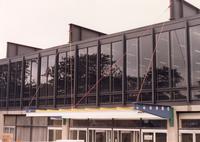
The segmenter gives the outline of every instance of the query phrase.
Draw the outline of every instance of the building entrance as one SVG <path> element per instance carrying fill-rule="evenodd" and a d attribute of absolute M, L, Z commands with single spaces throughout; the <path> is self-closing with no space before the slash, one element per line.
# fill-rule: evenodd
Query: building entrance
<path fill-rule="evenodd" d="M 99 128 L 89 128 L 84 130 L 80 128 L 71 128 L 70 131 L 70 139 L 79 140 L 84 140 L 84 142 L 140 142 L 140 131 L 138 128 L 137 130 L 131 129 L 117 129 Z M 82 137 L 80 137 L 80 132 L 84 133 Z"/>

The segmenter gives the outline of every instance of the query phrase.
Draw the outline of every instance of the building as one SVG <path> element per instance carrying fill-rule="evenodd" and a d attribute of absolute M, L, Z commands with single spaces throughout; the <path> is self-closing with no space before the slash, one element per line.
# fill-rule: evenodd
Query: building
<path fill-rule="evenodd" d="M 0 60 L 0 133 L 2 137 L 6 133 L 10 133 L 15 141 L 54 141 L 58 139 L 81 139 L 87 142 L 200 142 L 200 136 L 200 45 L 200 18 L 199 9 L 185 1 L 181 0 L 171 0 L 171 20 L 166 22 L 109 35 L 93 30 L 72 24 L 70 24 L 70 44 L 59 46 L 43 50 L 31 47 L 13 43 L 8 43 L 8 57 Z M 162 112 L 169 107 L 173 109 L 171 119 L 167 119 L 146 112 L 143 106 L 144 111 L 137 110 L 134 106 L 135 101 L 151 107 L 155 107 Z"/>

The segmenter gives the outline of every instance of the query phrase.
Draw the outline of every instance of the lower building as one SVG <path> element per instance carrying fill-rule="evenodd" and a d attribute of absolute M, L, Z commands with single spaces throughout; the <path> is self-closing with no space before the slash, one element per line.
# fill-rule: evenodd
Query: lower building
<path fill-rule="evenodd" d="M 84 140 L 84 142 L 199 142 L 200 140 L 200 111 L 199 113 L 200 105 L 189 105 L 187 106 L 174 106 L 174 114 L 173 127 L 170 123 L 170 120 L 166 119 L 150 114 L 135 110 L 133 107 L 100 108 L 80 109 L 71 109 L 49 110 L 37 110 L 36 112 L 14 111 L 7 111 L 1 112 L 1 134 L 6 133 L 10 133 L 14 141 L 51 141 L 51 142 L 62 139 L 65 140 L 69 139 L 76 140 Z"/>

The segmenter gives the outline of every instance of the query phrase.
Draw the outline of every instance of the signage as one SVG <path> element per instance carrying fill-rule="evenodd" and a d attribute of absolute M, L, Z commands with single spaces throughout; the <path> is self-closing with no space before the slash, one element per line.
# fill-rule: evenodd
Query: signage
<path fill-rule="evenodd" d="M 145 134 L 144 135 L 144 140 L 151 141 L 153 140 L 153 135 Z"/>
<path fill-rule="evenodd" d="M 153 115 L 160 116 L 158 117 L 169 119 L 170 123 L 170 126 L 173 126 L 174 124 L 174 113 L 173 115 L 174 111 L 173 108 L 170 106 L 159 105 L 151 104 L 135 103 L 134 109 L 135 108 L 136 110 L 140 110 L 140 111 L 148 113 Z"/>

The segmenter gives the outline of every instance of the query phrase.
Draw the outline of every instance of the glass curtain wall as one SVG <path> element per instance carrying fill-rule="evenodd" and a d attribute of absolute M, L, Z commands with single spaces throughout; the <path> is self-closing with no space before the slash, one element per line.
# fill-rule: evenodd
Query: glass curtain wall
<path fill-rule="evenodd" d="M 40 96 L 39 105 L 53 105 L 54 86 L 54 82 L 55 76 L 54 77 L 55 67 L 55 55 L 51 55 L 47 56 L 41 57 L 41 64 L 40 81 L 40 93 L 39 98 Z"/>
<path fill-rule="evenodd" d="M 127 88 L 127 101 L 130 102 L 136 101 L 136 94 L 135 96 L 133 92 L 138 91 L 138 89 L 139 83 L 138 85 L 139 80 L 138 75 L 139 75 L 138 64 L 138 57 L 139 59 L 138 50 L 138 39 L 128 39 L 126 42 L 126 68 Z"/>
<path fill-rule="evenodd" d="M 186 50 L 187 50 L 185 39 L 186 40 L 185 32 L 186 33 L 185 29 L 181 29 L 177 30 L 171 31 L 171 64 L 172 62 L 171 68 L 172 86 L 173 88 L 182 88 L 186 90 L 186 86 L 187 78 L 186 74 L 187 62 Z M 177 89 L 173 92 L 172 99 L 177 100 L 182 100 L 186 99 L 186 91 L 182 90 L 180 91 Z"/>
<path fill-rule="evenodd" d="M 23 106 L 35 106 L 36 104 L 36 94 L 38 89 L 37 88 L 37 78 L 38 72 L 37 74 L 38 70 L 38 59 L 36 58 L 34 59 L 26 60 L 25 63 L 25 73 L 24 80 L 25 78 L 24 84 L 25 82 L 24 86 L 23 99 Z"/>
<path fill-rule="evenodd" d="M 88 50 L 88 72 L 87 77 L 88 77 L 87 81 L 88 79 L 87 84 L 87 90 L 91 92 L 90 93 L 88 96 L 88 103 L 96 103 L 96 86 L 97 84 L 96 79 L 97 75 L 96 77 L 97 73 L 97 47 L 89 47 Z"/>
<path fill-rule="evenodd" d="M 143 91 L 140 96 L 141 96 L 141 101 L 151 101 L 152 99 L 152 66 L 152 62 L 151 60 L 153 51 L 153 47 L 152 35 L 148 35 L 150 36 L 146 36 L 140 37 L 140 45 L 139 49 L 140 53 L 140 87 Z"/>
<path fill-rule="evenodd" d="M 191 84 L 193 88 L 192 93 L 192 97 L 190 97 L 194 100 L 199 100 L 200 98 L 200 91 L 199 86 L 200 88 L 200 45 L 199 47 L 200 43 L 200 26 L 198 25 L 199 26 L 190 27 L 190 45 L 191 51 L 190 49 L 191 63 Z"/>
<path fill-rule="evenodd" d="M 0 65 L 0 107 L 2 107 L 2 108 L 6 107 L 6 101 L 7 89 L 7 85 L 8 81 L 7 83 L 8 79 L 8 65 Z"/>
<path fill-rule="evenodd" d="M 171 98 L 170 93 L 169 91 L 164 91 L 165 89 L 169 90 L 170 86 L 170 64 L 169 55 L 170 57 L 169 48 L 169 32 L 164 32 L 166 33 L 160 33 L 156 35 L 156 74 L 157 82 L 156 80 L 157 94 L 157 100 L 169 100 Z"/>
<path fill-rule="evenodd" d="M 79 49 L 78 52 L 78 66 L 77 70 L 78 74 L 77 77 L 78 75 L 77 81 L 78 85 L 77 87 L 78 91 L 77 89 L 78 95 L 77 95 L 78 97 L 78 102 L 81 98 L 81 102 L 79 103 L 86 103 L 87 99 L 87 97 L 83 97 L 87 91 L 87 75 L 86 77 L 87 73 L 87 48 L 83 48 L 85 49 Z"/>
<path fill-rule="evenodd" d="M 21 92 L 22 76 L 22 63 L 20 60 L 19 62 L 15 62 L 10 64 L 11 68 L 10 66 L 10 81 L 9 96 L 9 106 L 12 107 L 20 106 L 20 98 Z"/>

